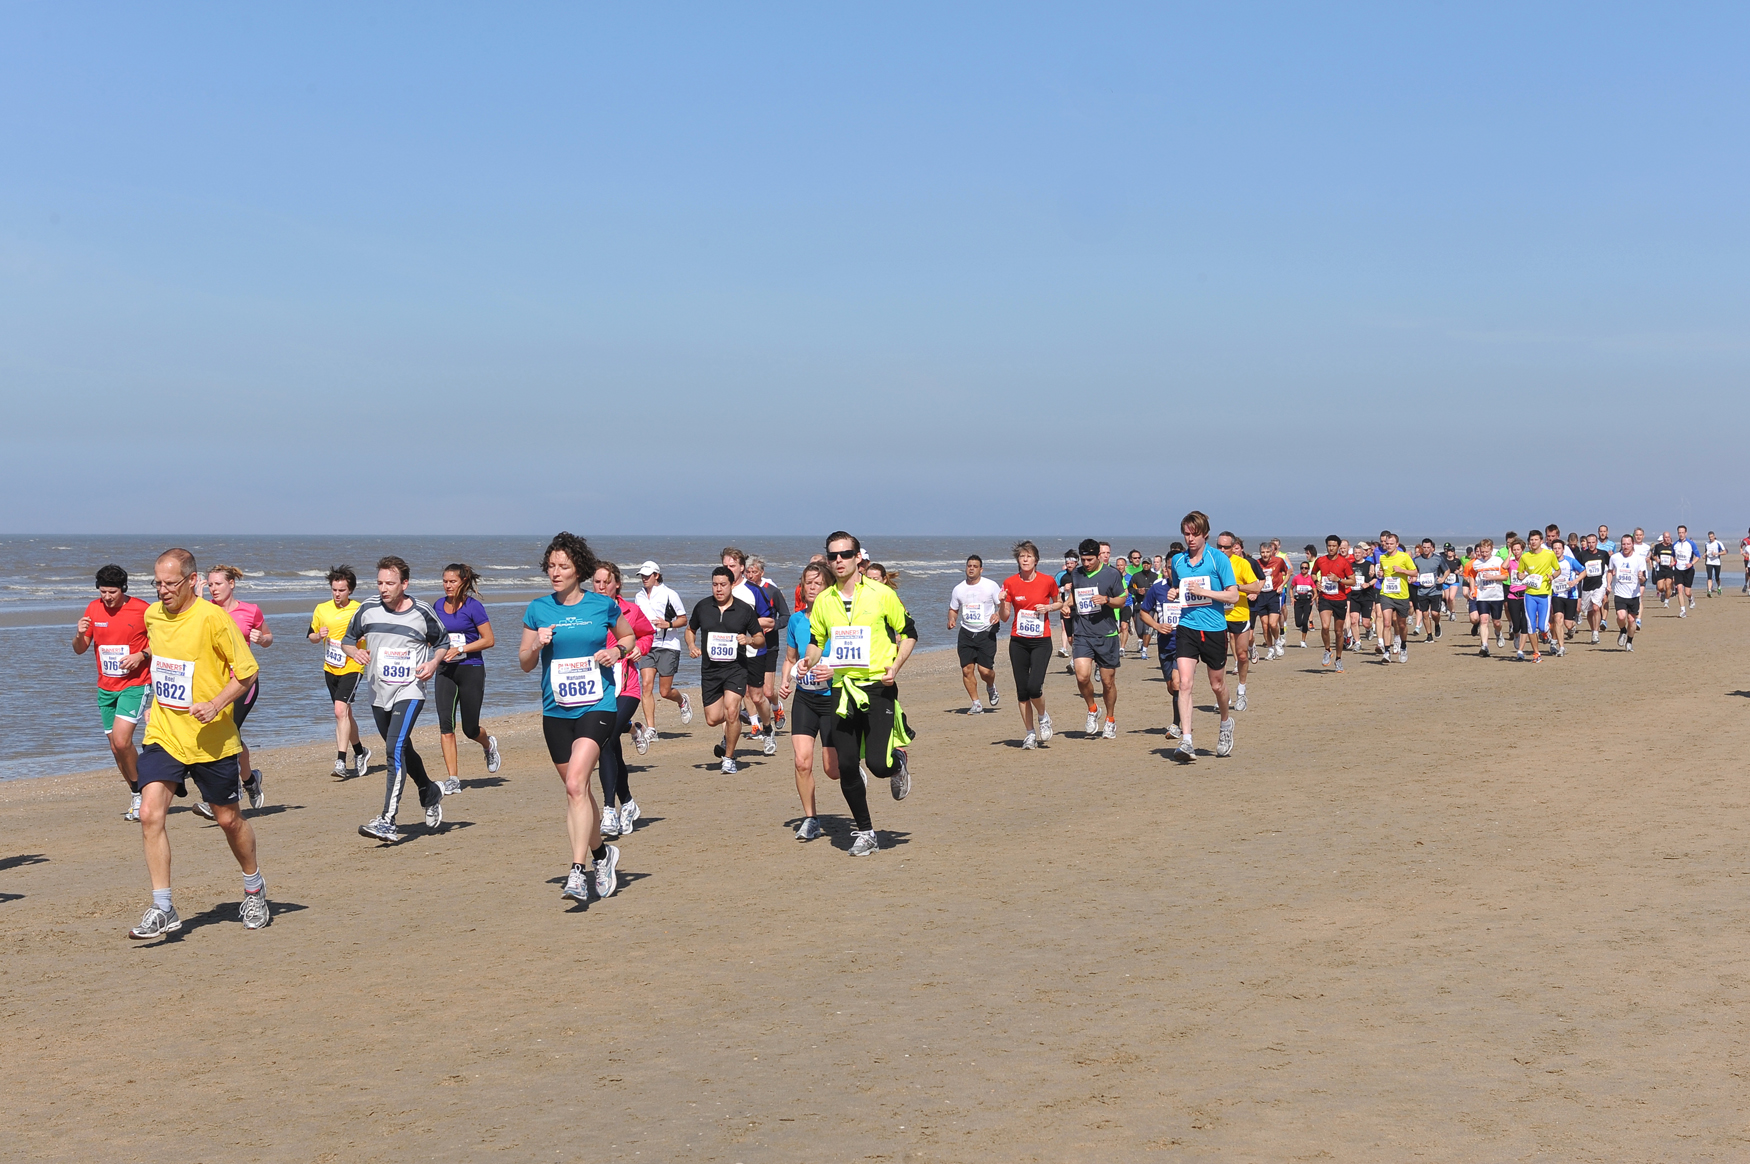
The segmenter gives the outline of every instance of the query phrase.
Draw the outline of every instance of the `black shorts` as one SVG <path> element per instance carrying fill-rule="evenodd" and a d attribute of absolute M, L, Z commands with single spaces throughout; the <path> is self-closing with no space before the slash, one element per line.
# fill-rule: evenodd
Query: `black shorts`
<path fill-rule="evenodd" d="M 836 720 L 837 695 L 830 690 L 826 692 L 812 692 L 797 690 L 792 701 L 789 729 L 792 739 L 818 736 L 824 745 L 831 746 L 831 736 Z"/>
<path fill-rule="evenodd" d="M 1641 613 L 1641 596 L 1636 596 L 1631 598 L 1615 595 L 1613 601 L 1615 610 L 1619 613 L 1625 613 L 1638 618 Z"/>
<path fill-rule="evenodd" d="M 137 760 L 138 787 L 157 782 L 175 784 L 175 796 L 186 796 L 186 781 L 192 777 L 203 800 L 209 804 L 229 805 L 239 803 L 239 759 L 235 754 L 212 762 L 183 764 L 158 744 L 150 744 L 143 749 Z"/>
<path fill-rule="evenodd" d="M 1665 580 L 1669 580 L 1673 578 L 1674 572 L 1673 568 L 1664 566 L 1656 566 L 1652 572 L 1652 578 L 1654 582 Z"/>
<path fill-rule="evenodd" d="M 590 711 L 575 718 L 543 716 L 543 732 L 552 762 L 562 766 L 569 762 L 574 741 L 588 738 L 600 746 L 617 733 L 618 712 Z"/>
<path fill-rule="evenodd" d="M 758 657 L 758 661 L 762 664 L 762 674 L 774 674 L 780 669 L 782 651 L 775 648 L 768 648 L 764 655 Z"/>
<path fill-rule="evenodd" d="M 235 726 L 240 730 L 258 700 L 260 684 L 258 678 L 243 695 L 237 698 L 232 704 L 233 720 Z"/>
<path fill-rule="evenodd" d="M 746 667 L 739 661 L 724 663 L 705 661 L 701 667 L 701 679 L 702 701 L 706 707 L 721 701 L 726 690 L 742 697 L 746 692 L 748 680 Z"/>
<path fill-rule="evenodd" d="M 989 669 L 994 667 L 997 644 L 997 632 L 995 627 L 983 631 L 973 632 L 962 629 L 958 633 L 957 648 L 959 660 L 962 667 L 975 663 L 982 668 Z"/>
<path fill-rule="evenodd" d="M 1376 598 L 1376 594 L 1372 589 L 1352 591 L 1349 598 L 1352 612 L 1364 619 L 1371 619 Z"/>
<path fill-rule="evenodd" d="M 738 661 L 743 668 L 747 686 L 751 688 L 763 688 L 764 678 L 766 671 L 766 659 L 775 653 L 769 651 L 764 655 L 755 656 L 750 658 L 745 657 Z"/>
<path fill-rule="evenodd" d="M 1191 659 L 1202 662 L 1211 669 L 1220 670 L 1225 668 L 1228 656 L 1227 631 L 1206 631 L 1189 628 L 1182 625 L 1176 631 L 1175 659 Z"/>
<path fill-rule="evenodd" d="M 1442 591 L 1437 590 L 1428 594 L 1417 593 L 1413 597 L 1412 602 L 1414 610 L 1421 612 L 1438 611 L 1444 609 L 1444 597 Z"/>
<path fill-rule="evenodd" d="M 1332 612 L 1339 621 L 1347 619 L 1348 610 L 1348 599 L 1337 599 L 1321 596 L 1318 600 L 1318 608 L 1320 612 Z"/>
<path fill-rule="evenodd" d="M 1572 622 L 1578 621 L 1578 597 L 1558 597 L 1552 597 L 1551 608 L 1552 613 Z"/>
<path fill-rule="evenodd" d="M 1687 569 L 1680 569 L 1675 571 L 1675 580 L 1677 585 L 1688 588 L 1693 586 L 1695 571 L 1693 566 Z"/>
<path fill-rule="evenodd" d="M 1502 616 L 1505 603 L 1501 600 L 1472 600 L 1472 608 L 1478 614 L 1498 621 Z"/>
<path fill-rule="evenodd" d="M 354 672 L 338 675 L 324 670 L 325 680 L 332 702 L 351 704 L 357 685 L 364 672 Z"/>
<path fill-rule="evenodd" d="M 1029 638 L 1010 635 L 1009 654 L 1014 676 L 1016 699 L 1023 702 L 1042 698 L 1045 677 L 1052 654 L 1052 642 L 1049 637 Z"/>
<path fill-rule="evenodd" d="M 1272 590 L 1264 590 L 1250 602 L 1250 607 L 1254 620 L 1259 616 L 1279 614 L 1281 610 L 1280 592 Z"/>
<path fill-rule="evenodd" d="M 1228 621 L 1227 626 L 1227 633 L 1236 635 L 1245 633 L 1251 629 L 1252 622 L 1249 617 L 1247 620 L 1239 621 Z"/>

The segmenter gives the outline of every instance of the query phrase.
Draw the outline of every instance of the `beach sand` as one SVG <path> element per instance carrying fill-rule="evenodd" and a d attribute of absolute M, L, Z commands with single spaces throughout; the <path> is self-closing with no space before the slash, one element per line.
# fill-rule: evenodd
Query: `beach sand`
<path fill-rule="evenodd" d="M 901 687 L 917 726 L 912 796 L 896 805 L 876 781 L 870 799 L 887 849 L 866 861 L 847 857 L 849 823 L 836 787 L 820 790 L 830 839 L 800 845 L 788 739 L 733 778 L 716 773 L 702 716 L 683 733 L 674 714 L 632 780 L 645 820 L 623 847 L 619 894 L 582 910 L 558 896 L 567 861 L 561 791 L 531 716 L 497 723 L 506 763 L 494 778 L 464 742 L 464 792 L 435 836 L 405 807 L 406 842 L 382 848 L 356 835 L 381 798 L 380 776 L 336 783 L 324 745 L 259 753 L 271 806 L 254 814 L 275 922 L 254 934 L 236 922 L 240 878 L 218 830 L 181 806 L 171 818 L 181 935 L 146 945 L 125 937 L 149 899 L 138 837 L 114 772 L 0 784 L 0 1029 L 8 1160 L 1064 1160 L 1743 1159 L 1750 1151 L 1744 1002 L 1750 989 L 1742 722 L 1750 707 L 1736 654 L 1750 627 L 1750 603 L 1732 595 L 1679 620 L 1653 602 L 1635 654 L 1582 644 L 1536 666 L 1477 659 L 1461 629 L 1390 668 L 1352 658 L 1347 675 L 1319 674 L 1316 648 L 1256 666 L 1234 756 L 1182 768 L 1165 761 L 1166 694 L 1155 663 L 1124 663 L 1117 741 L 1089 741 L 1061 660 L 1047 686 L 1060 734 L 1039 752 L 1023 753 L 1004 647 L 997 713 L 968 718 L 951 655 L 919 656 Z M 433 724 L 424 723 L 418 746 L 441 771 Z M 1214 716 L 1199 716 L 1198 744 L 1214 747 Z"/>

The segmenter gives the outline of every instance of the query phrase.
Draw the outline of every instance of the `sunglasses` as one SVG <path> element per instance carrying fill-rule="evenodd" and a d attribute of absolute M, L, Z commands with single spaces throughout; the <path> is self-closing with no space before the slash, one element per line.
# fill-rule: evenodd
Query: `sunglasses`
<path fill-rule="evenodd" d="M 860 554 L 859 550 L 851 549 L 853 550 L 834 551 L 828 550 L 825 555 L 830 559 L 840 560 L 857 558 Z"/>

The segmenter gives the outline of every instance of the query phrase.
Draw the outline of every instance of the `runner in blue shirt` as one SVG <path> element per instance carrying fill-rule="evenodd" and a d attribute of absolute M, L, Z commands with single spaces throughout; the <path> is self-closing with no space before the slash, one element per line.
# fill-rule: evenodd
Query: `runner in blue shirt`
<path fill-rule="evenodd" d="M 1226 606 L 1238 601 L 1239 592 L 1232 565 L 1226 556 L 1208 546 L 1209 519 L 1202 511 L 1191 511 L 1180 523 L 1188 550 L 1174 556 L 1169 569 L 1181 584 L 1169 593 L 1184 608 L 1178 625 L 1174 652 L 1178 677 L 1178 705 L 1184 736 L 1172 756 L 1184 763 L 1196 759 L 1192 738 L 1193 685 L 1198 661 L 1204 662 L 1212 692 L 1216 697 L 1219 716 L 1219 739 L 1216 756 L 1231 755 L 1233 727 L 1225 682 L 1227 654 Z"/>
<path fill-rule="evenodd" d="M 1167 683 L 1174 721 L 1167 731 L 1170 737 L 1179 739 L 1183 736 L 1178 699 L 1176 633 L 1183 608 L 1171 596 L 1178 586 L 1178 579 L 1170 565 L 1165 565 L 1160 577 L 1148 587 L 1138 607 L 1138 617 L 1142 624 L 1157 631 L 1157 655 L 1163 676 Z"/>

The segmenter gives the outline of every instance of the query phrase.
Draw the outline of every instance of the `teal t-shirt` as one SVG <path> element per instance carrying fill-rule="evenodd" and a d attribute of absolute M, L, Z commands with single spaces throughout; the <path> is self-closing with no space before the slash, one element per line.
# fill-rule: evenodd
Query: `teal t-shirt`
<path fill-rule="evenodd" d="M 1206 544 L 1199 562 L 1193 565 L 1185 553 L 1174 555 L 1171 569 L 1179 581 L 1181 602 L 1184 600 L 1184 583 L 1187 578 L 1202 578 L 1206 580 L 1202 589 L 1209 591 L 1222 591 L 1237 584 L 1230 558 Z M 1202 631 L 1225 631 L 1227 627 L 1226 614 L 1227 604 L 1212 601 L 1199 605 L 1184 606 L 1179 627 Z"/>
<path fill-rule="evenodd" d="M 553 640 L 542 648 L 540 667 L 543 714 L 555 718 L 578 718 L 590 711 L 618 712 L 614 679 L 615 667 L 598 667 L 592 675 L 574 661 L 591 657 L 608 645 L 621 612 L 617 603 L 606 595 L 584 591 L 575 605 L 561 605 L 552 594 L 531 601 L 526 610 L 523 625 L 530 629 L 553 628 Z M 559 668 L 559 689 L 555 691 L 555 660 L 571 664 Z M 599 698 L 587 698 L 599 691 Z"/>

